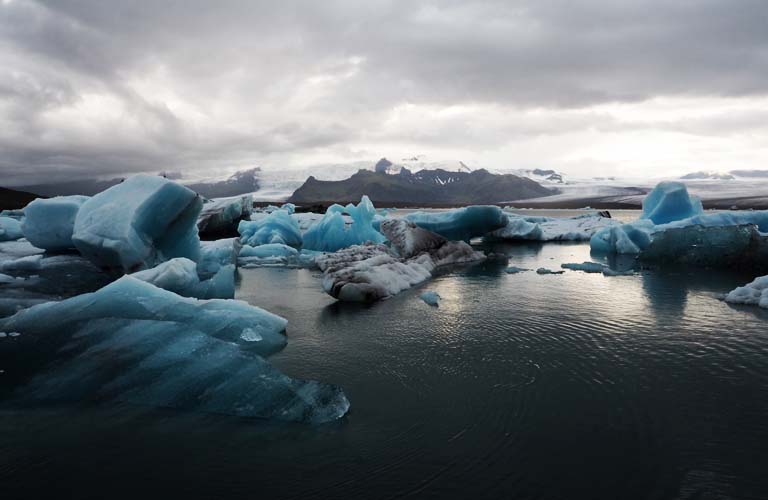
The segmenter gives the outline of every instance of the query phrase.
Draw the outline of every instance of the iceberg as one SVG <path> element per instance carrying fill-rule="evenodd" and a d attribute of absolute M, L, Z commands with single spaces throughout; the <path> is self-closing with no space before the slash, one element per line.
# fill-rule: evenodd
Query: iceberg
<path fill-rule="evenodd" d="M 541 267 L 536 270 L 536 274 L 543 275 L 550 275 L 564 274 L 564 271 L 554 271 L 547 268 Z"/>
<path fill-rule="evenodd" d="M 301 247 L 303 242 L 302 236 L 297 223 L 290 215 L 287 211 L 279 209 L 272 212 L 268 215 L 258 220 L 245 221 L 241 221 L 238 226 L 238 231 L 240 235 L 240 241 L 244 244 L 253 247 L 266 244 L 281 244 L 296 247 Z"/>
<path fill-rule="evenodd" d="M 508 218 L 498 206 L 475 205 L 444 212 L 416 212 L 407 214 L 404 218 L 422 228 L 440 235 L 450 240 L 467 241 L 474 237 L 478 237 L 507 226 Z"/>
<path fill-rule="evenodd" d="M 600 214 L 587 214 L 569 218 L 535 217 L 528 217 L 507 213 L 508 221 L 507 225 L 484 236 L 485 241 L 521 240 L 526 241 L 588 241 L 598 230 L 608 227 L 621 226 L 620 222 Z"/>
<path fill-rule="evenodd" d="M 204 204 L 197 221 L 198 230 L 200 235 L 210 236 L 221 235 L 232 235 L 236 234 L 238 226 L 238 222 L 243 219 L 248 219 L 253 211 L 253 202 L 252 195 L 244 195 L 236 197 L 212 200 Z"/>
<path fill-rule="evenodd" d="M 198 273 L 198 264 L 186 258 L 175 258 L 160 264 L 156 267 L 131 274 L 133 278 L 150 283 L 158 287 L 185 297 L 194 297 L 202 299 L 233 299 L 235 294 L 235 266 L 231 264 L 222 266 L 211 276 L 207 279 L 201 279 Z"/>
<path fill-rule="evenodd" d="M 645 220 L 604 228 L 596 232 L 590 240 L 590 246 L 592 251 L 599 254 L 638 254 L 650 245 L 651 237 L 654 227 L 652 222 Z"/>
<path fill-rule="evenodd" d="M 387 219 L 381 226 L 383 232 L 393 245 L 392 249 L 382 244 L 355 245 L 338 251 L 317 256 L 315 262 L 323 273 L 323 288 L 330 295 L 343 301 L 370 302 L 387 298 L 431 278 L 434 272 L 443 266 L 480 261 L 486 258 L 484 254 L 474 250 L 464 241 L 448 241 L 438 235 L 424 235 L 423 230 L 403 219 Z M 435 241 L 443 243 L 435 247 Z"/>
<path fill-rule="evenodd" d="M 641 219 L 648 219 L 654 224 L 663 224 L 692 217 L 703 213 L 703 205 L 698 197 L 689 195 L 686 186 L 682 182 L 666 181 L 660 183 L 644 198 Z"/>
<path fill-rule="evenodd" d="M 256 307 L 234 300 L 201 301 L 182 297 L 131 277 L 125 276 L 100 290 L 58 302 L 37 305 L 0 320 L 0 331 L 21 334 L 11 342 L 0 342 L 0 355 L 29 360 L 17 364 L 16 372 L 5 374 L 21 382 L 14 390 L 12 402 L 22 405 L 54 402 L 99 403 L 122 402 L 186 410 L 311 423 L 323 423 L 338 419 L 348 411 L 349 403 L 342 390 L 335 385 L 291 379 L 271 366 L 263 357 L 284 347 L 286 320 Z"/>
<path fill-rule="evenodd" d="M 510 267 L 506 268 L 505 272 L 509 274 L 515 274 L 523 272 L 530 271 L 530 269 L 517 267 L 518 266 L 508 266 Z"/>
<path fill-rule="evenodd" d="M 285 211 L 292 215 L 293 214 L 295 213 L 296 205 L 292 203 L 286 203 L 282 205 L 281 205 L 280 209 Z"/>
<path fill-rule="evenodd" d="M 22 227 L 18 220 L 8 217 L 0 217 L 0 241 L 10 241 L 19 239 L 23 237 Z"/>
<path fill-rule="evenodd" d="M 196 223 L 203 204 L 200 197 L 188 188 L 159 176 L 136 175 L 92 197 L 83 204 L 76 216 L 72 241 L 80 253 L 99 267 L 126 273 L 151 268 L 160 263 L 176 257 L 184 257 L 197 262 L 200 255 L 200 244 Z"/>
<path fill-rule="evenodd" d="M 50 251 L 63 251 L 75 248 L 72 239 L 76 217 L 82 205 L 90 198 L 88 196 L 61 196 L 48 199 L 35 199 L 24 208 L 25 217 L 22 223 L 22 231 L 26 239 L 36 247 Z"/>
<path fill-rule="evenodd" d="M 768 308 L 768 276 L 762 276 L 745 285 L 736 288 L 728 293 L 723 299 L 727 302 L 735 304 L 756 305 L 762 308 Z"/>
<path fill-rule="evenodd" d="M 561 268 L 566 269 L 586 272 L 587 273 L 603 273 L 607 266 L 599 263 L 589 262 L 584 262 L 582 263 L 567 263 L 561 264 Z"/>
<path fill-rule="evenodd" d="M 385 242 L 384 236 L 372 227 L 372 222 L 376 214 L 374 206 L 367 196 L 363 196 L 357 206 L 349 203 L 346 207 L 336 204 L 329 207 L 322 219 L 310 227 L 304 235 L 304 248 L 310 250 L 333 252 L 354 245 L 359 245 L 370 241 L 375 244 Z M 352 223 L 348 226 L 341 214 L 346 213 L 352 218 Z"/>
<path fill-rule="evenodd" d="M 426 291 L 418 295 L 422 300 L 430 306 L 439 307 L 439 302 L 441 298 L 440 295 L 433 291 Z"/>

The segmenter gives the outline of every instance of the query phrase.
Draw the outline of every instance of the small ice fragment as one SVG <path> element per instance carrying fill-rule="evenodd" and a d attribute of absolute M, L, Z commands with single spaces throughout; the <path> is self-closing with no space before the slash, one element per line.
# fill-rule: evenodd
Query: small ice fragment
<path fill-rule="evenodd" d="M 511 266 L 506 269 L 507 274 L 515 274 L 523 272 L 530 271 L 530 269 L 517 267 L 515 266 Z"/>
<path fill-rule="evenodd" d="M 541 267 L 536 270 L 536 273 L 541 275 L 550 274 L 562 274 L 565 272 L 563 271 L 553 271 L 549 269 Z"/>
<path fill-rule="evenodd" d="M 439 302 L 441 298 L 440 295 L 433 291 L 426 291 L 421 293 L 419 297 L 426 303 L 430 305 L 435 307 L 439 306 Z"/>
<path fill-rule="evenodd" d="M 601 273 L 606 267 L 605 265 L 597 263 L 591 262 L 585 262 L 581 263 L 567 263 L 561 264 L 561 268 L 567 269 L 586 272 L 587 273 Z"/>
<path fill-rule="evenodd" d="M 7 336 L 12 337 L 16 337 L 20 336 L 20 333 L 16 332 L 11 332 L 7 334 L 9 335 Z"/>

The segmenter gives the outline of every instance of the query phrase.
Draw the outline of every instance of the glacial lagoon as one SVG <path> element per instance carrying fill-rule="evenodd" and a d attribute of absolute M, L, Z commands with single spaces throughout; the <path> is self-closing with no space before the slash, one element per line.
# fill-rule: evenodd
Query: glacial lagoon
<path fill-rule="evenodd" d="M 149 494 L 193 498 L 235 496 L 269 498 L 545 498 L 550 499 L 767 498 L 768 388 L 768 311 L 756 307 L 728 305 L 718 297 L 755 277 L 739 272 L 685 269 L 645 269 L 632 276 L 607 276 L 568 270 L 561 275 L 542 275 L 532 271 L 508 274 L 507 267 L 560 269 L 560 264 L 592 260 L 587 243 L 476 244 L 477 248 L 509 257 L 441 271 L 435 279 L 370 306 L 337 302 L 321 290 L 319 270 L 268 267 L 238 270 L 236 297 L 288 319 L 287 346 L 269 359 L 273 366 L 293 378 L 317 380 L 342 386 L 352 408 L 340 421 L 317 426 L 128 405 L 62 405 L 24 409 L 4 406 L 0 411 L 0 482 L 3 492 L 16 497 L 42 497 L 53 489 L 79 498 L 132 497 Z M 439 308 L 427 305 L 418 296 L 429 289 L 441 296 Z"/>

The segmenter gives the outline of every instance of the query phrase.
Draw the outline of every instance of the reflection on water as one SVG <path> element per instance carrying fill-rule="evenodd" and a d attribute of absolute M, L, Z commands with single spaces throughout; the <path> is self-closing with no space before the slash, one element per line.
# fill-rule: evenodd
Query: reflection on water
<path fill-rule="evenodd" d="M 33 496 L 77 486 L 84 496 L 130 496 L 150 491 L 188 497 L 341 498 L 525 498 L 567 499 L 768 498 L 768 464 L 764 449 L 768 439 L 768 370 L 766 317 L 758 310 L 728 306 L 714 297 L 752 277 L 727 273 L 645 269 L 632 276 L 609 277 L 570 271 L 562 275 L 507 274 L 505 260 L 492 260 L 475 266 L 446 270 L 429 283 L 374 305 L 339 304 L 322 292 L 317 271 L 277 269 L 240 270 L 238 297 L 288 318 L 289 345 L 271 360 L 288 375 L 342 384 L 353 406 L 345 421 L 316 428 L 140 408 L 62 409 L 23 412 L 0 411 L 0 480 L 4 490 Z M 587 244 L 499 244 L 485 249 L 504 254 L 516 267 L 559 269 L 561 263 L 591 260 Z M 429 307 L 417 297 L 426 288 L 442 295 L 440 308 Z"/>

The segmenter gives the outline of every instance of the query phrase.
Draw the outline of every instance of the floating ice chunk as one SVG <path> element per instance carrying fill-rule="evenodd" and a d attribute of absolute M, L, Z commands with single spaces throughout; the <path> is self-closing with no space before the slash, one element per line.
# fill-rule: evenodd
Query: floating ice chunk
<path fill-rule="evenodd" d="M 515 214 L 507 214 L 509 222 L 505 227 L 492 232 L 483 238 L 490 241 L 499 240 L 563 241 L 587 241 L 599 230 L 606 227 L 622 225 L 619 221 L 599 214 L 587 214 L 569 218 L 531 217 L 525 217 Z"/>
<path fill-rule="evenodd" d="M 381 230 L 386 236 L 399 256 L 405 258 L 409 258 L 426 251 L 434 250 L 444 245 L 447 240 L 443 237 L 437 234 L 419 227 L 412 222 L 402 219 L 388 219 L 381 222 Z"/>
<path fill-rule="evenodd" d="M 354 246 L 331 253 L 317 256 L 315 261 L 323 273 L 323 289 L 338 300 L 366 302 L 384 299 L 429 279 L 434 271 L 443 266 L 479 261 L 485 259 L 485 254 L 473 250 L 471 246 L 462 241 L 443 241 L 442 245 L 434 248 L 433 243 L 440 240 L 440 236 L 425 237 L 420 229 L 400 219 L 398 223 L 382 224 L 382 229 L 399 252 L 416 255 L 406 260 L 384 245 L 367 244 Z M 406 231 L 414 231 L 414 235 L 406 235 Z"/>
<path fill-rule="evenodd" d="M 298 255 L 299 251 L 292 247 L 282 244 L 275 243 L 273 244 L 267 244 L 254 247 L 246 245 L 241 248 L 240 255 L 241 258 L 257 258 L 280 257 L 286 258 L 290 257 L 294 257 Z"/>
<path fill-rule="evenodd" d="M 506 226 L 508 221 L 507 217 L 499 207 L 494 206 L 476 205 L 444 212 L 416 212 L 406 215 L 405 218 L 420 227 L 438 234 L 450 240 L 468 241 L 472 238 L 482 236 L 488 233 Z"/>
<path fill-rule="evenodd" d="M 517 267 L 518 266 L 509 266 L 505 271 L 509 274 L 515 274 L 523 272 L 530 271 L 530 269 Z"/>
<path fill-rule="evenodd" d="M 18 220 L 8 217 L 0 217 L 0 241 L 10 241 L 19 239 L 23 237 L 21 225 Z"/>
<path fill-rule="evenodd" d="M 602 264 L 591 262 L 584 262 L 582 263 L 567 263 L 561 264 L 561 268 L 567 269 L 586 272 L 587 273 L 601 273 L 608 267 Z"/>
<path fill-rule="evenodd" d="M 716 267 L 764 269 L 768 266 L 768 236 L 760 233 L 754 225 L 708 226 L 693 225 L 680 227 L 670 227 L 653 232 L 651 244 L 640 254 L 641 261 L 664 264 L 681 264 L 702 267 Z"/>
<path fill-rule="evenodd" d="M 84 203 L 77 214 L 72 241 L 81 254 L 99 266 L 124 272 L 131 272 L 152 267 L 161 262 L 177 257 L 183 257 L 198 261 L 200 253 L 200 245 L 196 223 L 202 204 L 200 197 L 188 188 L 159 176 L 137 175 L 96 195 Z"/>
<path fill-rule="evenodd" d="M 198 230 L 201 235 L 223 235 L 236 234 L 239 220 L 246 219 L 251 215 L 253 208 L 253 202 L 252 195 L 244 195 L 230 198 L 216 199 L 204 204 L 197 221 Z"/>
<path fill-rule="evenodd" d="M 763 276 L 757 278 L 744 286 L 738 287 L 728 293 L 725 297 L 725 301 L 731 303 L 738 304 L 757 305 L 762 308 L 768 308 L 768 276 Z"/>
<path fill-rule="evenodd" d="M 635 274 L 635 271 L 633 269 L 623 270 L 615 270 L 607 267 L 602 270 L 602 274 L 607 277 L 622 276 L 630 276 Z"/>
<path fill-rule="evenodd" d="M 392 254 L 385 245 L 353 245 L 338 251 L 320 256 L 315 260 L 324 273 L 322 284 L 325 291 L 332 296 L 342 301 L 371 302 L 389 297 L 409 288 L 430 278 L 434 265 L 427 254 L 408 261 L 400 259 Z"/>
<path fill-rule="evenodd" d="M 312 381 L 294 380 L 280 373 L 259 355 L 275 352 L 286 343 L 281 332 L 287 323 L 284 319 L 239 301 L 225 300 L 200 301 L 181 297 L 130 277 L 126 276 L 96 292 L 78 296 L 61 302 L 38 305 L 0 321 L 0 331 L 22 333 L 15 342 L 0 342 L 0 355 L 22 360 L 13 375 L 28 382 L 16 389 L 12 402 L 28 405 L 43 402 L 107 403 L 116 401 L 197 411 L 315 423 L 329 422 L 347 413 L 349 402 L 339 387 Z"/>
<path fill-rule="evenodd" d="M 367 196 L 363 196 L 357 206 L 349 204 L 345 207 L 335 204 L 328 208 L 325 215 L 321 220 L 310 227 L 304 235 L 304 249 L 333 252 L 353 245 L 357 245 L 367 242 L 380 243 L 385 240 L 384 236 L 372 227 L 372 222 L 376 213 L 373 205 Z M 341 214 L 346 213 L 352 218 L 352 223 L 348 226 Z"/>
<path fill-rule="evenodd" d="M 290 214 L 294 214 L 296 208 L 295 204 L 291 203 L 285 203 L 279 208 L 283 210 L 284 210 Z"/>
<path fill-rule="evenodd" d="M 230 264 L 220 267 L 214 275 L 207 279 L 201 279 L 198 273 L 197 263 L 185 258 L 175 258 L 160 264 L 154 268 L 134 273 L 130 276 L 152 284 L 158 287 L 186 297 L 194 297 L 202 299 L 229 299 L 234 298 L 235 287 L 234 278 L 235 266 Z"/>
<path fill-rule="evenodd" d="M 81 207 L 89 198 L 85 196 L 61 196 L 48 199 L 35 199 L 24 208 L 25 217 L 22 223 L 22 230 L 26 239 L 30 241 L 36 247 L 51 251 L 61 251 L 74 248 L 72 238 L 76 216 Z"/>
<path fill-rule="evenodd" d="M 438 307 L 440 299 L 441 299 L 440 295 L 433 291 L 425 291 L 418 296 L 426 303 L 431 306 Z"/>
<path fill-rule="evenodd" d="M 324 218 L 323 214 L 308 212 L 306 213 L 295 213 L 290 216 L 297 222 L 297 223 L 302 234 L 303 235 L 314 225 Z"/>
<path fill-rule="evenodd" d="M 254 221 L 241 221 L 238 227 L 238 231 L 241 236 L 240 241 L 244 244 L 254 247 L 266 244 L 281 244 L 296 247 L 302 247 L 302 236 L 297 223 L 290 215 L 287 211 L 278 209 L 274 211 L 267 216 Z"/>
<path fill-rule="evenodd" d="M 648 219 L 656 225 L 689 218 L 703 213 L 702 203 L 698 197 L 689 195 L 686 187 L 682 182 L 666 181 L 660 183 L 644 198 L 641 219 Z"/>
<path fill-rule="evenodd" d="M 536 270 L 536 273 L 541 275 L 556 274 L 562 274 L 565 272 L 563 271 L 555 271 L 545 268 L 541 267 Z"/>

